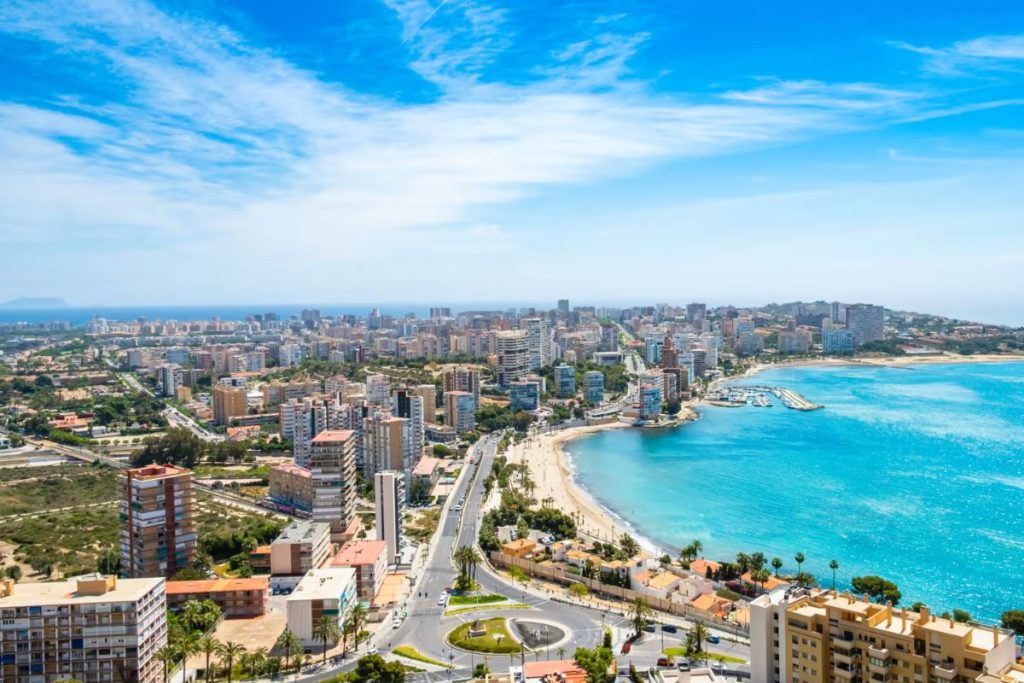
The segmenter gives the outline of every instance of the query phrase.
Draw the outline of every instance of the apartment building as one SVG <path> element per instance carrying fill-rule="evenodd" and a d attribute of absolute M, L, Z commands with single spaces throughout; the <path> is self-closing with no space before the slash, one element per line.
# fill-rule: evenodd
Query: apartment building
<path fill-rule="evenodd" d="M 412 392 L 419 396 L 423 399 L 423 409 L 425 422 L 430 423 L 435 423 L 437 419 L 437 390 L 435 385 L 431 384 L 423 384 L 412 387 Z"/>
<path fill-rule="evenodd" d="M 351 430 L 324 430 L 312 439 L 309 467 L 311 473 L 313 494 L 312 507 L 313 521 L 330 524 L 331 541 L 337 543 L 347 541 L 346 534 L 355 516 L 356 484 L 355 450 L 356 446 L 355 432 Z"/>
<path fill-rule="evenodd" d="M 269 472 L 269 487 L 267 496 L 272 503 L 311 513 L 313 496 L 312 476 L 310 470 L 290 462 L 274 465 Z"/>
<path fill-rule="evenodd" d="M 387 560 L 389 564 L 398 564 L 401 548 L 402 520 L 406 496 L 403 476 L 401 472 L 386 471 L 376 473 L 374 477 L 375 499 L 375 518 L 378 540 L 384 541 L 387 546 Z"/>
<path fill-rule="evenodd" d="M 220 425 L 228 425 L 232 419 L 246 415 L 248 410 L 247 399 L 247 390 L 243 387 L 234 387 L 222 384 L 216 384 L 212 390 L 213 411 L 214 421 Z"/>
<path fill-rule="evenodd" d="M 456 391 L 469 393 L 473 395 L 474 409 L 478 409 L 480 404 L 480 370 L 477 368 L 462 366 L 447 368 L 443 374 L 443 394 Z"/>
<path fill-rule="evenodd" d="M 576 379 L 575 370 L 574 366 L 562 364 L 554 367 L 554 377 L 557 397 L 566 398 L 571 397 L 575 394 L 576 388 Z"/>
<path fill-rule="evenodd" d="M 355 570 L 358 599 L 364 603 L 371 604 L 382 586 L 387 572 L 388 561 L 387 548 L 387 542 L 379 540 L 359 540 L 346 543 L 331 562 L 331 567 L 347 567 Z"/>
<path fill-rule="evenodd" d="M 269 580 L 265 577 L 220 579 L 185 581 L 168 581 L 166 585 L 167 608 L 176 612 L 189 600 L 210 600 L 219 606 L 225 618 L 251 618 L 265 614 L 267 605 Z"/>
<path fill-rule="evenodd" d="M 472 394 L 462 391 L 445 392 L 445 423 L 455 428 L 457 433 L 471 431 L 475 425 L 475 403 Z"/>
<path fill-rule="evenodd" d="M 301 576 L 310 570 L 322 566 L 327 559 L 331 550 L 331 530 L 329 524 L 310 521 L 294 521 L 284 529 L 281 533 L 270 545 L 270 563 L 271 583 L 276 587 L 296 584 Z"/>
<path fill-rule="evenodd" d="M 327 567 L 310 570 L 295 587 L 286 601 L 287 628 L 292 631 L 305 646 L 314 646 L 323 644 L 313 635 L 316 625 L 324 615 L 336 620 L 340 627 L 347 613 L 355 603 L 357 598 L 356 583 L 356 574 L 353 569 L 344 567 Z"/>
<path fill-rule="evenodd" d="M 87 683 L 119 683 L 126 681 L 157 683 L 162 680 L 162 666 L 154 657 L 155 652 L 167 643 L 165 581 L 161 578 L 119 579 L 113 576 L 87 575 L 59 582 L 17 584 L 9 580 L 0 580 L 0 681 L 7 683 L 46 683 L 71 678 Z"/>
<path fill-rule="evenodd" d="M 528 337 L 526 331 L 501 331 L 495 334 L 495 348 L 498 384 L 506 388 L 511 382 L 522 379 L 530 370 L 529 359 Z"/>
<path fill-rule="evenodd" d="M 870 683 L 917 683 L 987 681 L 983 676 L 1003 671 L 1014 663 L 1015 643 L 1013 633 L 999 628 L 957 622 L 936 616 L 925 606 L 918 612 L 870 602 L 866 597 L 817 589 L 779 588 L 754 600 L 750 607 L 751 665 L 752 680 L 770 683 Z"/>
<path fill-rule="evenodd" d="M 605 381 L 604 374 L 599 371 L 587 371 L 583 373 L 583 387 L 585 400 L 594 404 L 600 404 L 604 399 L 604 387 Z"/>
<path fill-rule="evenodd" d="M 121 523 L 120 551 L 122 574 L 129 577 L 169 577 L 191 564 L 196 554 L 197 540 L 193 517 L 194 501 L 191 470 L 169 465 L 151 465 L 140 468 L 126 470 L 120 474 L 121 499 L 119 505 L 119 515 Z"/>
<path fill-rule="evenodd" d="M 873 341 L 879 341 L 884 339 L 884 307 L 867 304 L 857 304 L 846 307 L 846 321 L 847 329 L 854 334 L 857 346 Z"/>
<path fill-rule="evenodd" d="M 375 412 L 363 420 L 363 446 L 364 476 L 368 479 L 378 471 L 387 470 L 405 471 L 412 466 L 414 451 L 411 423 L 408 419 L 393 416 L 386 412 Z"/>

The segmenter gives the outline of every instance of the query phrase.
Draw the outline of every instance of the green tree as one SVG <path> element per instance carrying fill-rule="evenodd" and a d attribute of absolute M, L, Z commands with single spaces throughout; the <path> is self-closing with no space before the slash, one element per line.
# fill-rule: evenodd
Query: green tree
<path fill-rule="evenodd" d="M 301 644 L 295 634 L 290 629 L 286 628 L 275 641 L 275 647 L 284 651 L 284 664 L 285 670 L 290 669 L 291 661 L 296 648 L 301 652 Z"/>
<path fill-rule="evenodd" d="M 447 458 L 451 456 L 452 452 L 450 448 L 443 444 L 435 444 L 432 448 L 432 452 L 435 457 L 443 458 Z"/>
<path fill-rule="evenodd" d="M 578 647 L 574 654 L 574 660 L 586 673 L 587 683 L 604 683 L 608 680 L 610 667 L 613 660 L 613 654 L 611 649 L 603 647 L 592 648 Z"/>
<path fill-rule="evenodd" d="M 635 633 L 638 637 L 642 632 L 643 628 L 646 624 L 647 619 L 651 613 L 651 609 L 646 600 L 642 597 L 637 597 L 631 604 L 629 610 L 629 619 L 635 630 Z"/>
<path fill-rule="evenodd" d="M 329 644 L 336 644 L 340 636 L 337 620 L 327 615 L 323 615 L 314 626 L 313 631 L 313 637 L 318 640 L 323 644 L 323 662 L 326 663 L 326 654 Z"/>
<path fill-rule="evenodd" d="M 707 640 L 710 634 L 706 626 L 702 622 L 696 621 L 687 634 L 687 646 L 692 654 L 702 655 L 704 651 L 704 644 Z"/>
<path fill-rule="evenodd" d="M 16 565 L 10 565 L 6 570 L 6 574 L 8 578 L 17 583 L 22 577 L 22 571 L 20 566 Z"/>
<path fill-rule="evenodd" d="M 839 567 L 838 560 L 832 559 L 829 564 L 829 567 L 832 571 L 832 590 L 835 590 L 836 584 L 836 573 Z"/>
<path fill-rule="evenodd" d="M 794 558 L 795 562 L 796 560 L 798 570 L 798 574 L 802 572 L 802 565 L 806 558 L 802 552 L 797 552 Z"/>
<path fill-rule="evenodd" d="M 952 620 L 956 622 L 963 623 L 969 623 L 972 619 L 972 615 L 968 611 L 961 609 L 955 608 L 952 612 Z"/>
<path fill-rule="evenodd" d="M 171 667 L 178 660 L 178 653 L 174 647 L 170 645 L 164 645 L 155 652 L 153 656 L 162 666 L 163 678 L 163 682 L 167 683 Z"/>
<path fill-rule="evenodd" d="M 205 444 L 199 437 L 186 428 L 169 428 L 163 436 L 147 439 L 144 448 L 132 454 L 131 459 L 133 467 L 141 467 L 152 463 L 177 465 L 192 469 L 199 463 L 205 451 Z"/>
<path fill-rule="evenodd" d="M 378 655 L 374 654 L 360 658 L 353 673 L 353 683 L 405 683 L 405 670 L 402 664 L 398 662 L 387 662 Z"/>
<path fill-rule="evenodd" d="M 589 591 L 586 585 L 578 582 L 573 582 L 568 586 L 568 591 L 571 596 L 580 599 L 587 597 Z"/>
<path fill-rule="evenodd" d="M 202 600 L 187 600 L 181 609 L 180 618 L 184 627 L 189 630 L 205 633 L 212 629 L 220 619 L 222 612 L 221 608 L 210 599 Z"/>
<path fill-rule="evenodd" d="M 219 651 L 221 643 L 211 635 L 205 635 L 197 641 L 197 651 L 205 656 L 205 665 L 204 669 L 206 682 L 210 682 L 212 673 L 210 664 L 211 656 Z"/>
<path fill-rule="evenodd" d="M 357 602 L 348 613 L 352 620 L 352 632 L 355 636 L 357 648 L 362 637 L 363 629 L 367 621 L 368 616 L 366 607 Z"/>
<path fill-rule="evenodd" d="M 851 582 L 854 591 L 858 593 L 865 593 L 878 602 L 883 602 L 890 601 L 894 605 L 898 604 L 901 597 L 901 593 L 896 584 L 879 576 L 869 575 L 868 576 L 854 577 Z"/>
<path fill-rule="evenodd" d="M 1012 630 L 1018 635 L 1024 635 L 1024 609 L 1014 609 L 1012 610 L 1004 611 L 1001 616 L 1001 624 L 1004 628 Z"/>
<path fill-rule="evenodd" d="M 779 573 L 783 565 L 782 559 L 778 557 L 774 557 L 771 561 L 771 565 L 773 568 L 775 577 L 777 578 L 779 577 Z"/>
<path fill-rule="evenodd" d="M 764 591 L 766 582 L 772 575 L 765 569 L 753 569 L 751 572 L 751 579 L 755 585 L 760 584 L 762 593 Z"/>
<path fill-rule="evenodd" d="M 623 534 L 618 542 L 627 559 L 632 558 L 640 551 L 640 545 L 628 534 Z"/>
<path fill-rule="evenodd" d="M 222 662 L 226 664 L 227 676 L 227 683 L 231 683 L 232 679 L 232 671 L 234 663 L 245 653 L 245 648 L 241 644 L 231 641 L 222 644 L 217 652 Z"/>

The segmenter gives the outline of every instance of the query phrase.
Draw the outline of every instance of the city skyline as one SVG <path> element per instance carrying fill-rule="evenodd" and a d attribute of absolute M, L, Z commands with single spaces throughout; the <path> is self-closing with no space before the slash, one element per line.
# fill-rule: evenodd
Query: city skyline
<path fill-rule="evenodd" d="M 468 284 L 480 299 L 549 299 L 551 290 L 574 299 L 629 301 L 669 299 L 661 282 L 643 275 L 661 264 L 695 300 L 745 302 L 755 282 L 759 299 L 783 301 L 818 296 L 1006 322 L 1021 320 L 970 314 L 981 297 L 994 309 L 1017 310 L 1015 275 L 1024 259 L 1020 230 L 1021 70 L 1024 65 L 1024 11 L 995 1 L 969 10 L 916 2 L 897 9 L 869 2 L 854 17 L 796 4 L 766 8 L 748 2 L 727 12 L 704 3 L 684 8 L 654 2 L 619 13 L 596 3 L 563 8 L 412 0 L 336 8 L 302 5 L 284 11 L 272 3 L 166 6 L 111 0 L 61 8 L 42 3 L 11 3 L 0 10 L 4 60 L 0 121 L 3 170 L 0 247 L 9 254 L 0 299 L 53 294 L 83 305 L 308 299 L 312 291 L 357 291 L 371 282 L 379 301 L 401 301 L 429 286 L 433 299 L 462 301 Z"/>

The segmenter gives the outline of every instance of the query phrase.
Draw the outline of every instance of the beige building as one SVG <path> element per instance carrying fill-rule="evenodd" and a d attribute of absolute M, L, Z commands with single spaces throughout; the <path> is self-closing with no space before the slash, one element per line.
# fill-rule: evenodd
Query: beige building
<path fill-rule="evenodd" d="M 191 470 L 169 465 L 151 465 L 123 471 L 120 476 L 121 499 L 118 507 L 121 524 L 120 553 L 122 574 L 131 577 L 169 577 L 191 564 L 196 554 L 197 540 L 193 517 L 194 499 Z"/>
<path fill-rule="evenodd" d="M 340 543 L 348 540 L 346 534 L 355 516 L 356 492 L 356 476 L 355 453 L 357 440 L 354 430 L 325 430 L 311 440 L 310 467 L 313 497 L 312 504 L 313 521 L 330 524 L 331 542 Z"/>
<path fill-rule="evenodd" d="M 270 545 L 270 570 L 272 577 L 271 583 L 275 587 L 297 583 L 298 579 L 308 571 L 322 566 L 328 558 L 332 548 L 330 540 L 330 528 L 328 524 L 309 521 L 294 521 L 287 527 L 280 534 Z"/>
<path fill-rule="evenodd" d="M 288 597 L 286 602 L 287 628 L 292 631 L 305 646 L 321 645 L 314 635 L 313 630 L 324 615 L 336 620 L 340 628 L 345 616 L 357 600 L 356 574 L 353 569 L 345 567 L 327 567 L 309 571 L 302 579 Z"/>
<path fill-rule="evenodd" d="M 47 683 L 72 678 L 88 683 L 119 683 L 126 681 L 157 683 L 162 680 L 162 666 L 154 657 L 155 652 L 167 643 L 165 580 L 160 578 L 118 579 L 112 576 L 87 575 L 65 581 L 17 584 L 8 580 L 0 580 L 0 681 L 7 683 Z"/>
<path fill-rule="evenodd" d="M 357 593 L 360 601 L 371 604 L 383 585 L 387 570 L 387 545 L 386 541 L 370 540 L 359 540 L 346 543 L 331 562 L 331 567 L 349 567 L 356 572 Z"/>
<path fill-rule="evenodd" d="M 233 387 L 228 385 L 218 384 L 213 387 L 212 392 L 214 421 L 220 425 L 228 425 L 232 419 L 243 416 L 247 414 L 247 390 L 243 387 Z"/>
<path fill-rule="evenodd" d="M 424 384 L 413 387 L 411 390 L 414 394 L 419 396 L 423 399 L 424 417 L 425 422 L 434 423 L 437 418 L 437 393 L 436 386 L 432 384 Z"/>
<path fill-rule="evenodd" d="M 376 413 L 364 419 L 363 425 L 364 453 L 364 477 L 369 480 L 376 472 L 388 470 L 405 471 L 407 462 L 412 460 L 412 445 L 409 420 L 405 418 L 395 417 L 387 413 Z"/>
<path fill-rule="evenodd" d="M 289 462 L 274 465 L 269 472 L 269 487 L 267 497 L 274 503 L 308 512 L 312 510 L 313 489 L 312 484 L 312 476 L 310 470 Z"/>
<path fill-rule="evenodd" d="M 1013 634 L 1000 628 L 961 623 L 935 616 L 924 606 L 919 613 L 870 602 L 867 598 L 816 589 L 793 589 L 781 588 L 755 599 L 750 606 L 751 665 L 752 680 L 770 683 L 870 683 L 935 683 L 999 680 L 982 677 L 985 673 L 994 675 L 1009 668 L 1014 663 L 1015 643 Z"/>

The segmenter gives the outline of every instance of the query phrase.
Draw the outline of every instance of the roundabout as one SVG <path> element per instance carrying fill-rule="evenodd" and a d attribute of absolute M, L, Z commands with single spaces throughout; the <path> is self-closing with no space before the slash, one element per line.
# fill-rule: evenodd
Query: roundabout
<path fill-rule="evenodd" d="M 476 619 L 464 623 L 451 630 L 446 637 L 446 641 L 452 648 L 476 654 L 519 654 L 559 646 L 569 641 L 572 633 L 567 627 L 548 621 L 511 617 L 493 617 Z"/>

